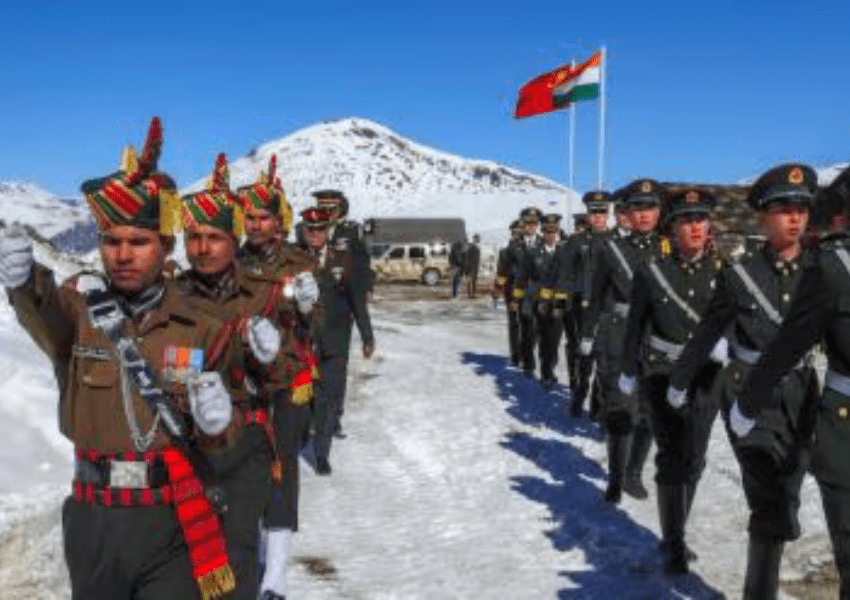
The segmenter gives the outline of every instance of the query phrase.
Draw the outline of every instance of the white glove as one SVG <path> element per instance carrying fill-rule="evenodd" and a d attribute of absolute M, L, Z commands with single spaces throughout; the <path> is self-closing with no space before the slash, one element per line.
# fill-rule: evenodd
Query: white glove
<path fill-rule="evenodd" d="M 723 337 L 718 340 L 710 354 L 710 359 L 715 362 L 725 366 L 729 361 L 729 346 L 727 338 Z"/>
<path fill-rule="evenodd" d="M 256 315 L 251 317 L 248 323 L 248 339 L 250 347 L 254 355 L 261 364 L 266 365 L 272 362 L 279 352 L 281 343 L 281 336 L 279 330 L 267 319 Z"/>
<path fill-rule="evenodd" d="M 637 382 L 635 376 L 628 376 L 623 373 L 621 373 L 618 379 L 618 387 L 620 392 L 628 396 L 632 396 L 635 392 L 637 387 Z"/>
<path fill-rule="evenodd" d="M 34 262 L 32 242 L 29 237 L 23 230 L 17 228 L 0 230 L 0 286 L 12 289 L 20 287 L 29 280 Z"/>
<path fill-rule="evenodd" d="M 320 290 L 317 282 L 312 272 L 306 271 L 296 275 L 294 282 L 294 298 L 297 304 L 299 312 L 306 314 L 312 310 L 314 304 L 319 298 Z"/>
<path fill-rule="evenodd" d="M 593 338 L 582 338 L 580 342 L 579 349 L 579 353 L 583 356 L 587 357 L 591 354 L 593 347 Z"/>
<path fill-rule="evenodd" d="M 207 435 L 214 436 L 221 434 L 226 428 L 232 419 L 232 405 L 231 398 L 222 381 L 220 374 L 216 371 L 199 373 L 187 386 L 191 413 L 197 426 Z"/>
<path fill-rule="evenodd" d="M 686 403 L 686 390 L 679 389 L 669 386 L 667 392 L 667 401 L 670 406 L 675 409 L 681 409 Z"/>
<path fill-rule="evenodd" d="M 756 421 L 744 415 L 740 408 L 738 400 L 735 400 L 729 414 L 729 424 L 731 429 L 737 437 L 745 437 L 752 430 L 756 423 Z"/>

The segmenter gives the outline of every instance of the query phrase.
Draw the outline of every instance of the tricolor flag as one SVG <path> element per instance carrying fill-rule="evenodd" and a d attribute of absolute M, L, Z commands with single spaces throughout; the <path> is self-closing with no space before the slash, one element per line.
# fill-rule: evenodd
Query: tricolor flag
<path fill-rule="evenodd" d="M 601 53 L 596 53 L 583 64 L 573 67 L 565 65 L 551 72 L 540 75 L 523 86 L 520 91 L 515 113 L 516 118 L 527 117 L 554 111 L 567 106 L 573 102 L 596 98 L 599 94 L 601 59 Z"/>

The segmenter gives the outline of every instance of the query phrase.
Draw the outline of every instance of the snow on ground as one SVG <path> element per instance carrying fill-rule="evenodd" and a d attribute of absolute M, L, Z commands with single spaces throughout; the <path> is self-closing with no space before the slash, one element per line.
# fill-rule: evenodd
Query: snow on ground
<path fill-rule="evenodd" d="M 654 497 L 641 503 L 627 498 L 620 508 L 609 506 L 600 498 L 605 479 L 605 447 L 594 424 L 564 416 L 565 388 L 548 394 L 506 363 L 504 315 L 483 301 L 378 301 L 373 310 L 378 350 L 369 362 L 358 355 L 355 335 L 344 424 L 349 437 L 335 443 L 331 458 L 335 473 L 327 478 L 316 476 L 307 462 L 302 462 L 301 532 L 296 536 L 291 563 L 290 596 L 295 599 L 433 600 L 464 599 L 608 599 L 739 598 L 746 551 L 746 511 L 737 468 L 721 426 L 715 429 L 708 466 L 696 502 L 687 540 L 700 556 L 689 577 L 665 578 L 657 552 L 658 530 Z M 70 448 L 55 436 L 55 399 L 45 361 L 26 342 L 5 305 L 0 305 L 0 504 L 0 600 L 69 598 L 59 530 L 59 504 L 70 479 Z M 804 539 L 787 548 L 783 579 L 797 579 L 831 559 L 816 490 L 809 480 L 804 493 Z M 643 476 L 649 485 L 653 469 L 650 461 Z"/>

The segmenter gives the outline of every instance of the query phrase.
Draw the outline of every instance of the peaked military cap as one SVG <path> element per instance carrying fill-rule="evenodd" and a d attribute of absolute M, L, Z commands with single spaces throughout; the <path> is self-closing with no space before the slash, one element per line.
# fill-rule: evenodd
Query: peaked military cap
<path fill-rule="evenodd" d="M 164 235 L 173 236 L 179 229 L 180 201 L 173 178 L 156 170 L 163 140 L 161 123 L 158 117 L 152 117 L 142 155 L 138 158 L 132 146 L 125 150 L 119 171 L 106 176 L 86 181 L 80 187 L 94 216 L 99 230 L 103 231 L 115 226 L 131 226 L 158 230 Z"/>
<path fill-rule="evenodd" d="M 716 204 L 716 199 L 714 195 L 707 191 L 695 188 L 686 188 L 671 195 L 665 205 L 664 223 L 670 223 L 676 218 L 683 215 L 700 215 L 709 216 Z"/>
<path fill-rule="evenodd" d="M 561 215 L 552 213 L 553 214 L 547 214 L 542 218 L 541 223 L 542 230 L 545 232 L 554 233 L 560 231 L 560 222 L 562 218 Z"/>
<path fill-rule="evenodd" d="M 797 163 L 790 163 L 773 168 L 758 178 L 751 188 L 747 198 L 748 204 L 756 210 L 763 210 L 773 203 L 787 203 L 813 205 L 817 189 L 817 174 L 811 167 Z"/>
<path fill-rule="evenodd" d="M 342 191 L 333 189 L 317 190 L 312 193 L 318 206 L 327 208 L 331 211 L 339 209 L 339 215 L 342 217 L 346 216 L 349 210 L 349 201 Z"/>
<path fill-rule="evenodd" d="M 585 193 L 582 199 L 582 201 L 587 207 L 588 212 L 607 212 L 608 208 L 608 204 L 612 201 L 612 195 L 606 191 L 598 190 Z"/>
<path fill-rule="evenodd" d="M 324 208 L 318 207 L 310 207 L 301 211 L 302 224 L 305 228 L 312 229 L 321 229 L 327 227 L 330 223 L 331 216 L 329 211 Z"/>
<path fill-rule="evenodd" d="M 517 219 L 510 223 L 509 229 L 510 231 L 521 230 L 522 228 L 522 222 L 518 219 Z"/>
<path fill-rule="evenodd" d="M 849 166 L 838 174 L 829 186 L 823 190 L 824 194 L 824 198 L 830 205 L 832 209 L 832 215 L 850 210 L 850 166 Z"/>
<path fill-rule="evenodd" d="M 182 216 L 184 227 L 188 229 L 196 226 L 207 225 L 226 231 L 240 237 L 244 230 L 244 223 L 242 209 L 237 195 L 231 191 L 229 183 L 229 174 L 226 155 L 222 153 L 217 157 L 215 166 L 207 190 L 184 196 Z"/>
<path fill-rule="evenodd" d="M 632 182 L 622 189 L 623 201 L 628 207 L 639 205 L 648 205 L 659 206 L 663 204 L 664 198 L 664 190 L 660 184 L 656 181 L 651 179 L 639 179 Z"/>
<path fill-rule="evenodd" d="M 542 211 L 535 207 L 527 207 L 520 212 L 520 219 L 525 223 L 537 223 L 541 220 L 542 216 Z"/>

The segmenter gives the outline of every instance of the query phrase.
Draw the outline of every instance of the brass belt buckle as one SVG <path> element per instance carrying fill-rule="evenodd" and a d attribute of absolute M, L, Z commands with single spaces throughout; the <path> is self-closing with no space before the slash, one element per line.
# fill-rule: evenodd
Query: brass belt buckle
<path fill-rule="evenodd" d="M 133 461 L 112 461 L 110 464 L 110 487 L 123 488 L 145 488 L 149 487 L 148 476 L 148 466 L 147 462 Z"/>

